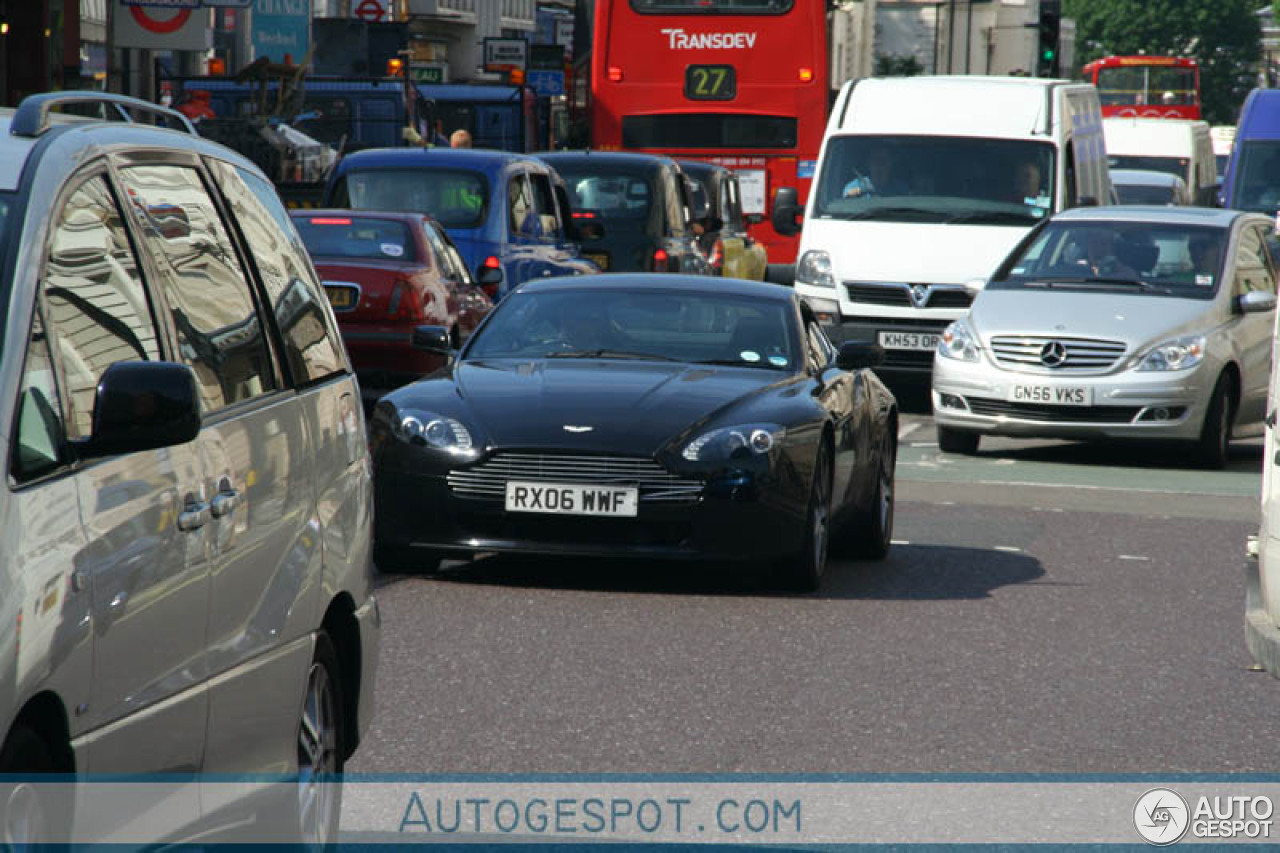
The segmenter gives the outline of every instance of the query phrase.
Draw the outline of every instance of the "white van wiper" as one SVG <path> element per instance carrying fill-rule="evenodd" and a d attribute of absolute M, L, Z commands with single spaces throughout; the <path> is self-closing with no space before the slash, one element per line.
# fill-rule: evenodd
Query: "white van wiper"
<path fill-rule="evenodd" d="M 946 219 L 944 224 L 999 224 L 1004 223 L 1019 224 L 1038 223 L 1042 218 L 1026 212 L 996 211 L 972 211 L 967 213 L 959 214 Z"/>
<path fill-rule="evenodd" d="M 942 216 L 939 212 L 922 208 L 901 206 L 886 206 L 846 213 L 830 213 L 824 214 L 824 218 L 829 218 L 849 221 L 883 219 L 892 220 L 900 220 L 904 219 L 936 222 L 942 220 Z"/>

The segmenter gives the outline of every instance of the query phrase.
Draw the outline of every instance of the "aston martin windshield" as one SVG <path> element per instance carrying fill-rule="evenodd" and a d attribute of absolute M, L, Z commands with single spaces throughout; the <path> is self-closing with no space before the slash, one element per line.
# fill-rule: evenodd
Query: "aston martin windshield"
<path fill-rule="evenodd" d="M 507 358 L 594 358 L 641 359 L 749 367 L 788 371 L 797 366 L 793 308 L 790 303 L 717 293 L 658 291 L 637 292 L 563 290 L 516 293 L 509 297 L 475 337 L 463 356 L 467 360 Z"/>

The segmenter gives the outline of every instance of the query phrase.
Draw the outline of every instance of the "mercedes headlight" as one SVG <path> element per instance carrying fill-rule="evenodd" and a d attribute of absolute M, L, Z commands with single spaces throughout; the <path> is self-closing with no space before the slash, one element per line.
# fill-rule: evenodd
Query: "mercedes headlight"
<path fill-rule="evenodd" d="M 1174 371 L 1187 369 L 1197 366 L 1203 360 L 1206 343 L 1205 336 L 1188 336 L 1161 343 L 1148 352 L 1141 360 L 1136 369 L 1140 371 Z"/>
<path fill-rule="evenodd" d="M 470 454 L 475 448 L 473 438 L 465 426 L 457 420 L 427 412 L 412 410 L 401 410 L 393 424 L 392 431 L 397 438 L 411 445 L 461 455 Z"/>
<path fill-rule="evenodd" d="M 954 321 L 942 333 L 937 350 L 937 354 L 942 357 L 969 362 L 979 362 L 979 347 L 977 337 L 963 321 Z"/>
<path fill-rule="evenodd" d="M 830 255 L 826 251 L 816 250 L 809 250 L 803 254 L 796 266 L 795 279 L 796 283 L 832 288 L 836 286 Z"/>
<path fill-rule="evenodd" d="M 713 429 L 698 436 L 686 444 L 680 455 L 686 460 L 696 462 L 719 462 L 750 459 L 767 455 L 785 435 L 785 428 L 777 424 L 759 423 Z"/>

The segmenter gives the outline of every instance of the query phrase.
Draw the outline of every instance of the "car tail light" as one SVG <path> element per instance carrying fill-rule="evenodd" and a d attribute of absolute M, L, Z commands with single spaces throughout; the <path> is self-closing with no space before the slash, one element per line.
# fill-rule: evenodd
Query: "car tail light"
<path fill-rule="evenodd" d="M 311 225 L 324 226 L 348 226 L 352 224 L 352 220 L 349 218 L 325 217 L 314 217 L 309 220 Z"/>
<path fill-rule="evenodd" d="M 669 258 L 668 254 L 663 248 L 658 248 L 653 255 L 653 271 L 658 272 L 664 272 L 668 271 Z"/>
<path fill-rule="evenodd" d="M 395 320 L 422 321 L 424 317 L 424 307 L 421 293 L 413 286 L 412 282 L 406 279 L 397 279 L 393 287 L 388 304 L 388 316 Z"/>
<path fill-rule="evenodd" d="M 483 267 L 494 269 L 501 269 L 501 263 L 498 257 L 490 255 L 484 259 L 481 265 Z"/>

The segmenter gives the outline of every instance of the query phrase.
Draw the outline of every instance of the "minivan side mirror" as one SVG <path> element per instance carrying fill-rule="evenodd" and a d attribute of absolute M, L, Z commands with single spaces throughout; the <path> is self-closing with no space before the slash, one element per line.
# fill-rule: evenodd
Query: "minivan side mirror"
<path fill-rule="evenodd" d="M 772 218 L 773 226 L 778 233 L 788 236 L 796 235 L 801 229 L 801 224 L 796 220 L 804 213 L 798 202 L 798 195 L 795 187 L 780 187 L 775 194 Z"/>
<path fill-rule="evenodd" d="M 196 439 L 201 427 L 200 405 L 195 376 L 188 366 L 171 362 L 124 361 L 111 364 L 104 373 L 96 388 L 90 437 L 76 442 L 76 453 L 83 459 L 130 453 L 184 444 Z"/>
<path fill-rule="evenodd" d="M 1253 313 L 1265 313 L 1274 310 L 1277 304 L 1277 295 L 1272 293 L 1261 291 L 1250 291 L 1236 298 L 1236 305 L 1240 313 L 1248 314 Z"/>
<path fill-rule="evenodd" d="M 452 352 L 452 344 L 448 328 L 441 326 L 422 325 L 414 328 L 411 337 L 411 346 L 423 351 L 448 357 Z"/>
<path fill-rule="evenodd" d="M 872 368 L 883 364 L 884 358 L 884 350 L 879 344 L 865 341 L 848 341 L 841 345 L 837 354 L 836 365 L 839 369 L 848 371 L 866 368 Z"/>

